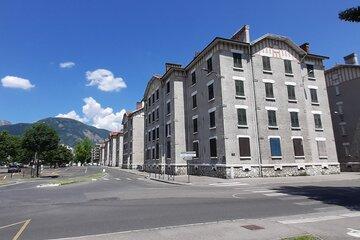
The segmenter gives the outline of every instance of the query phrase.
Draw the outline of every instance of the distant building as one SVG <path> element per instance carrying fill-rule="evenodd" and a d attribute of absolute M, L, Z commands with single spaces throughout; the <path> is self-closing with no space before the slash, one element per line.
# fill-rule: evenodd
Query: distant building
<path fill-rule="evenodd" d="M 144 161 L 144 109 L 143 102 L 137 102 L 136 110 L 132 112 L 128 112 L 124 114 L 122 123 L 123 125 L 123 149 L 122 166 L 123 168 L 138 169 L 143 169 Z"/>
<path fill-rule="evenodd" d="M 109 155 L 108 162 L 108 166 L 117 167 L 119 167 L 122 160 L 123 152 L 123 133 L 121 132 L 111 132 L 109 136 L 108 148 L 109 150 L 108 157 Z"/>
<path fill-rule="evenodd" d="M 360 66 L 356 54 L 352 53 L 344 58 L 345 64 L 338 64 L 331 68 L 325 71 L 326 83 L 332 117 L 337 152 L 341 168 L 344 171 L 360 171 L 360 106 L 359 102 L 360 84 Z"/>
<path fill-rule="evenodd" d="M 91 162 L 94 163 L 99 163 L 100 161 L 101 146 L 100 144 L 96 144 L 91 150 Z"/>

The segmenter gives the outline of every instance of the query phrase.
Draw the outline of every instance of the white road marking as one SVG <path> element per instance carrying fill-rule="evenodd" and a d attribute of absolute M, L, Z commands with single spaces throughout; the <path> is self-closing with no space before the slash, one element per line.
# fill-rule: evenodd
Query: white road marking
<path fill-rule="evenodd" d="M 288 194 L 282 193 L 268 193 L 263 195 L 271 197 L 284 196 L 288 196 Z"/>
<path fill-rule="evenodd" d="M 304 200 L 309 198 L 305 196 L 295 196 L 293 197 L 287 197 L 280 198 L 278 199 L 286 201 L 295 200 Z"/>
<path fill-rule="evenodd" d="M 225 182 L 223 183 L 213 183 L 208 185 L 213 186 L 220 186 L 218 187 L 222 186 L 226 187 L 227 186 L 245 186 L 250 184 L 238 182 L 233 182 L 227 183 L 229 182 Z"/>
<path fill-rule="evenodd" d="M 344 214 L 334 215 L 324 216 L 308 218 L 301 218 L 286 220 L 278 221 L 279 223 L 286 224 L 293 224 L 310 223 L 324 221 L 341 219 L 355 217 L 360 217 L 360 211 L 356 211 L 358 212 L 353 212 Z"/>
<path fill-rule="evenodd" d="M 120 181 L 122 180 L 119 178 L 114 178 L 115 180 Z"/>
<path fill-rule="evenodd" d="M 145 181 L 147 179 L 141 178 L 137 178 L 137 180 L 141 180 Z"/>
<path fill-rule="evenodd" d="M 268 190 L 259 190 L 251 191 L 254 193 L 269 193 L 276 192 L 276 190 L 272 190 L 266 189 Z"/>
<path fill-rule="evenodd" d="M 5 180 L 7 176 L 5 175 L 3 179 Z"/>
<path fill-rule="evenodd" d="M 348 228 L 346 229 L 350 231 L 346 233 L 348 234 L 347 235 L 358 238 L 360 238 L 360 230 L 352 229 L 353 228 Z"/>
<path fill-rule="evenodd" d="M 108 181 L 110 179 L 106 178 L 103 178 L 103 180 Z"/>
<path fill-rule="evenodd" d="M 59 183 L 55 183 L 53 184 L 42 184 L 35 186 L 38 188 L 53 187 L 57 187 L 61 185 Z"/>
<path fill-rule="evenodd" d="M 125 178 L 130 181 L 133 179 L 129 178 Z"/>
<path fill-rule="evenodd" d="M 304 206 L 312 205 L 321 204 L 321 202 L 317 201 L 306 201 L 302 202 L 297 202 L 293 204 Z"/>
<path fill-rule="evenodd" d="M 86 166 L 85 173 L 86 175 L 88 168 Z"/>

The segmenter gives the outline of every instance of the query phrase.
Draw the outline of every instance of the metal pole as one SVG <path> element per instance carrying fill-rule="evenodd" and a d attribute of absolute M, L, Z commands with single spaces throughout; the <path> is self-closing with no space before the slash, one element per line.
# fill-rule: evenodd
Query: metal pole
<path fill-rule="evenodd" d="M 187 164 L 187 171 L 188 179 L 188 183 L 190 183 L 190 179 L 189 166 L 189 162 L 190 161 L 186 160 Z"/>

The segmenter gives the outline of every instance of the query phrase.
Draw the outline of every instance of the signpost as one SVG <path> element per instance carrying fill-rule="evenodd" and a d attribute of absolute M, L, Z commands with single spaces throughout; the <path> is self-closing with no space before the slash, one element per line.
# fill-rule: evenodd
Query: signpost
<path fill-rule="evenodd" d="M 193 159 L 193 157 L 196 157 L 196 152 L 194 151 L 190 151 L 186 152 L 182 152 L 180 155 L 180 157 L 181 157 L 186 161 L 187 165 L 187 171 L 188 179 L 188 183 L 190 183 L 189 165 L 189 161 Z"/>

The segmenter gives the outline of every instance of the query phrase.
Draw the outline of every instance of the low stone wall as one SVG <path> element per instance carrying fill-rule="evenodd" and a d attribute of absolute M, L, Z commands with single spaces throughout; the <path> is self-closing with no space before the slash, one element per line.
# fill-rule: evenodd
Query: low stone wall
<path fill-rule="evenodd" d="M 215 165 L 189 165 L 189 171 L 190 175 L 207 176 L 211 177 L 224 178 L 243 178 L 266 177 L 276 177 L 299 176 L 310 176 L 321 175 L 336 174 L 340 173 L 340 168 L 338 164 L 328 165 L 327 164 L 321 165 L 310 165 L 302 164 L 296 165 L 297 164 L 289 166 L 285 165 L 281 165 L 263 166 L 261 168 L 257 165 L 230 166 L 222 165 L 219 166 Z M 167 165 L 165 171 L 166 174 L 175 175 L 183 175 L 187 174 L 187 167 L 185 166 Z M 162 173 L 160 165 L 144 165 L 144 171 L 154 173 Z"/>

